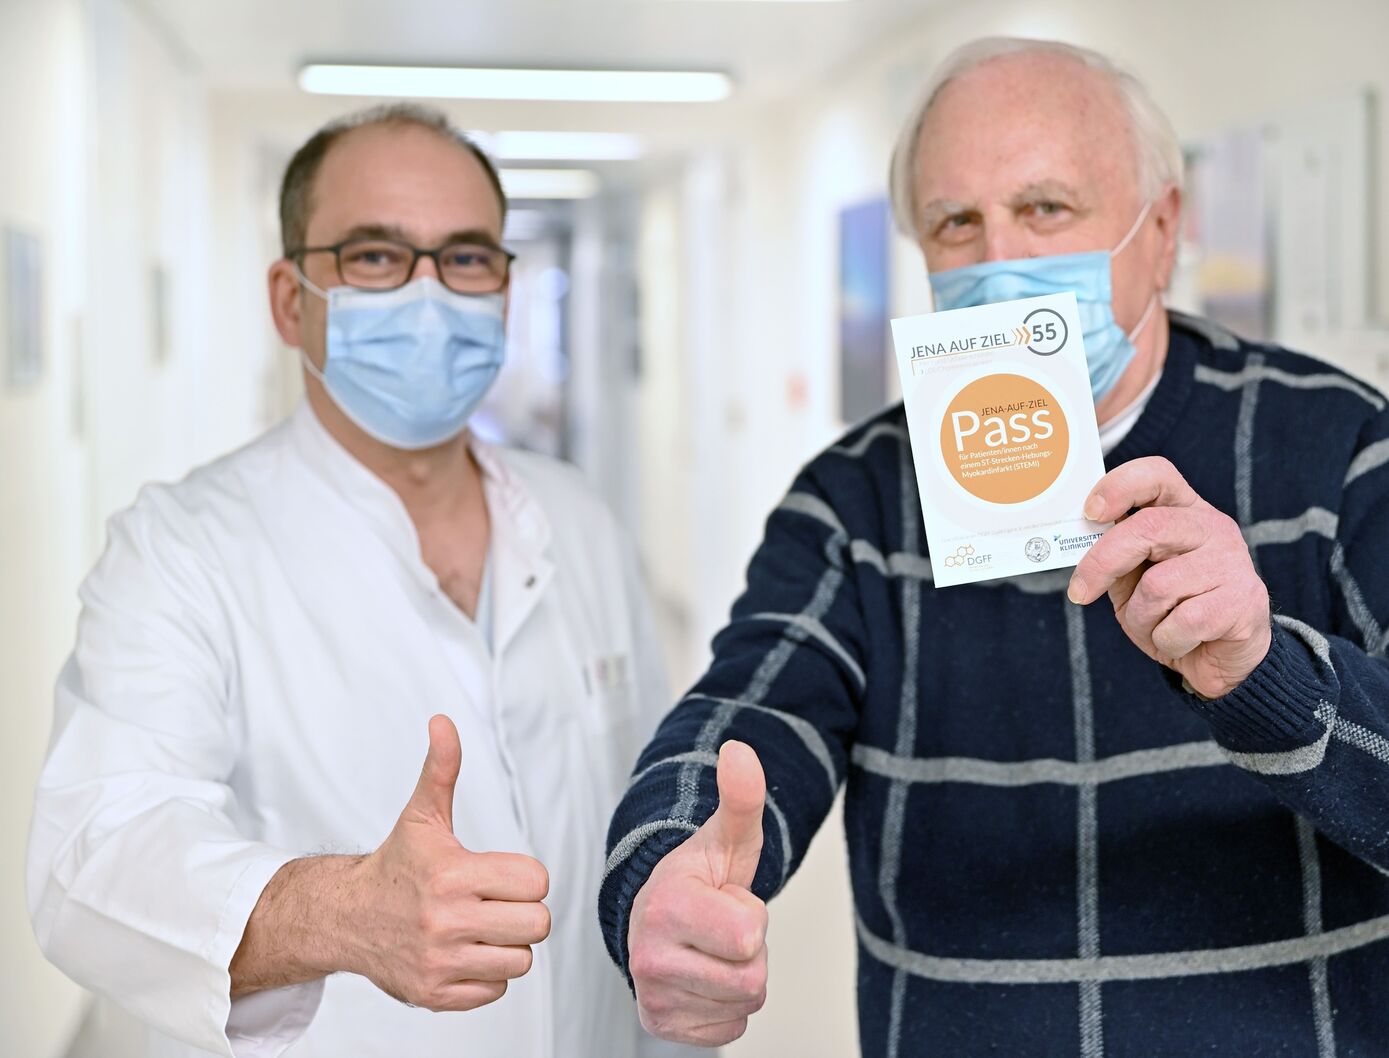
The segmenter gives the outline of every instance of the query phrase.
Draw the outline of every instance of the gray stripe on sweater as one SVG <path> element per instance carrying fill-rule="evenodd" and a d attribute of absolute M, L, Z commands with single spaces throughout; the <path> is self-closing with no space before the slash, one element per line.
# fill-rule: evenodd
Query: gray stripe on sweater
<path fill-rule="evenodd" d="M 1389 739 L 1352 721 L 1339 716 L 1329 703 L 1321 703 L 1316 712 L 1317 718 L 1331 725 L 1331 737 L 1354 747 L 1384 763 L 1389 764 Z M 1330 654 L 1330 645 L 1325 636 L 1305 623 L 1285 615 L 1274 615 L 1273 622 L 1298 636 L 1311 650 L 1329 676 L 1336 677 Z"/>
<path fill-rule="evenodd" d="M 1294 517 L 1283 519 L 1268 519 L 1250 524 L 1242 530 L 1247 543 L 1250 547 L 1294 543 L 1309 534 L 1334 538 L 1338 525 L 1338 515 L 1321 507 L 1312 507 Z M 928 583 L 933 582 L 933 575 L 928 557 L 897 552 L 884 556 L 878 548 L 867 540 L 853 539 L 848 543 L 852 561 L 869 565 L 885 576 L 918 578 Z M 1069 583 L 1072 570 L 1065 568 L 977 582 L 974 586 L 986 588 L 1011 587 L 1028 594 L 1044 594 L 1064 592 Z"/>
<path fill-rule="evenodd" d="M 1009 762 L 960 757 L 922 758 L 899 756 L 875 747 L 859 744 L 851 751 L 854 765 L 869 773 L 900 781 L 928 784 L 958 783 L 1002 787 L 1018 787 L 1040 784 L 1053 784 L 1073 786 L 1093 785 L 1185 769 L 1229 765 L 1228 757 L 1214 741 L 1200 741 L 1153 749 L 1129 752 L 1083 763 L 1048 758 Z"/>
<path fill-rule="evenodd" d="M 1329 511 L 1324 507 L 1310 507 L 1293 518 L 1266 518 L 1259 522 L 1246 523 L 1243 515 L 1238 519 L 1247 547 L 1269 547 L 1275 544 L 1293 544 L 1309 535 L 1335 540 L 1340 521 L 1335 511 Z M 931 560 L 922 555 L 909 555 L 897 551 L 886 556 L 867 540 L 849 540 L 849 555 L 851 560 L 871 566 L 884 576 L 910 576 L 932 584 Z M 1071 569 L 1050 569 L 1046 571 L 977 582 L 975 587 L 1013 587 L 1028 594 L 1047 594 L 1064 590 L 1071 581 Z"/>
<path fill-rule="evenodd" d="M 1293 517 L 1263 520 L 1242 526 L 1242 533 L 1247 544 L 1250 548 L 1295 543 L 1310 534 L 1334 540 L 1339 522 L 1337 514 L 1324 508 L 1314 506 Z M 917 578 L 932 584 L 933 576 L 929 560 L 924 556 L 895 552 L 886 556 L 871 542 L 861 539 L 853 539 L 847 544 L 852 562 L 869 565 L 884 576 Z M 973 586 L 987 588 L 1011 587 L 1028 594 L 1064 593 L 1072 572 L 1067 568 L 978 582 Z"/>
<path fill-rule="evenodd" d="M 809 633 L 800 625 L 789 624 L 777 642 L 763 657 L 743 694 L 739 695 L 735 701 L 760 704 L 769 692 L 772 684 Z M 818 622 L 829 610 L 844 578 L 843 571 L 829 566 L 823 572 L 802 615 Z M 691 820 L 698 801 L 700 765 L 693 762 L 683 765 L 677 779 L 677 800 L 672 812 L 673 818 Z M 703 724 L 696 739 L 695 750 L 715 752 L 739 706 L 725 703 L 717 706 Z M 783 863 L 783 882 L 786 867 Z"/>
<path fill-rule="evenodd" d="M 640 825 L 627 833 L 614 847 L 606 863 L 603 876 L 604 881 L 629 858 L 644 841 L 658 833 L 669 830 L 680 830 L 690 835 L 698 828 L 687 820 L 667 818 L 653 821 Z"/>
<path fill-rule="evenodd" d="M 1304 929 L 1308 936 L 1319 936 L 1323 931 L 1321 868 L 1314 830 L 1309 822 L 1301 816 L 1294 816 L 1302 879 Z M 1318 1047 L 1318 1058 L 1335 1058 L 1336 1051 L 1329 988 L 1326 955 L 1320 955 L 1309 960 L 1309 981 L 1312 993 L 1314 1022 Z"/>
<path fill-rule="evenodd" d="M 771 686 L 809 634 L 794 624 L 787 627 L 780 641 L 763 657 L 743 693 L 737 696 L 735 701 L 761 703 L 770 691 Z M 845 578 L 842 570 L 830 567 L 823 572 L 807 605 L 801 612 L 802 616 L 818 623 L 829 611 Z M 734 710 L 726 706 L 730 720 Z"/>
<path fill-rule="evenodd" d="M 823 523 L 835 535 L 847 540 L 848 534 L 838 516 L 830 505 L 820 498 L 804 492 L 792 491 L 785 496 L 779 506 L 780 510 L 807 515 Z"/>
<path fill-rule="evenodd" d="M 897 552 L 892 553 L 885 557 L 878 548 L 866 540 L 856 539 L 850 543 L 849 549 L 852 562 L 872 565 L 884 577 L 909 577 L 921 580 L 927 583 L 933 583 L 933 574 L 929 559 L 924 556 Z"/>
<path fill-rule="evenodd" d="M 1241 389 L 1252 375 L 1263 381 L 1271 381 L 1291 388 L 1302 389 L 1340 388 L 1353 393 L 1381 412 L 1385 406 L 1384 399 L 1368 387 L 1351 379 L 1332 373 L 1320 373 L 1300 375 L 1262 364 L 1256 368 L 1251 365 L 1239 371 L 1227 371 L 1200 364 L 1196 365 L 1194 374 L 1196 381 L 1230 391 Z M 1260 354 L 1251 354 L 1250 362 Z"/>
<path fill-rule="evenodd" d="M 1226 754 L 1232 763 L 1244 770 L 1255 774 L 1274 776 L 1296 774 L 1312 770 L 1322 763 L 1331 734 L 1331 726 L 1315 742 L 1287 751 L 1262 753 L 1248 753 L 1225 749 Z"/>
<path fill-rule="evenodd" d="M 838 793 L 839 779 L 827 744 L 815 726 L 800 717 L 782 710 L 755 703 L 701 694 L 687 695 L 686 701 L 702 700 L 720 705 L 726 705 L 738 710 L 748 710 L 772 717 L 785 724 L 802 742 L 808 751 L 825 770 L 831 796 Z"/>
<path fill-rule="evenodd" d="M 1295 517 L 1264 520 L 1242 525 L 1242 532 L 1247 545 L 1251 548 L 1295 543 L 1310 534 L 1334 540 L 1338 525 L 1338 515 L 1324 508 L 1311 507 Z M 852 539 L 847 543 L 851 562 L 872 566 L 882 576 L 915 578 L 933 584 L 933 574 L 929 559 L 925 556 L 894 552 L 885 556 L 873 543 L 863 539 Z M 1011 587 L 1028 594 L 1064 593 L 1072 572 L 1067 568 L 978 582 L 973 586 L 987 588 Z"/>
<path fill-rule="evenodd" d="M 1241 342 L 1232 332 L 1209 318 L 1190 315 L 1175 309 L 1167 308 L 1168 315 L 1173 323 L 1194 331 L 1217 349 L 1229 351 L 1238 351 L 1241 347 Z"/>
<path fill-rule="evenodd" d="M 785 512 L 801 514 L 817 520 L 832 532 L 825 544 L 824 553 L 829 564 L 837 568 L 843 565 L 843 550 L 849 539 L 849 535 L 836 513 L 824 500 L 807 493 L 792 491 L 784 498 L 778 509 Z"/>
<path fill-rule="evenodd" d="M 1265 362 L 1262 354 L 1253 353 L 1248 356 L 1244 372 L 1235 431 L 1234 452 L 1234 484 L 1236 520 L 1242 528 L 1250 525 L 1252 518 L 1252 453 L 1254 422 L 1258 401 L 1260 383 Z"/>
<path fill-rule="evenodd" d="M 1338 718 L 1333 729 L 1333 737 L 1384 763 L 1389 765 L 1389 739 L 1361 725 L 1343 718 Z"/>
<path fill-rule="evenodd" d="M 1373 656 L 1384 656 L 1387 637 L 1367 603 L 1357 581 L 1346 565 L 1343 546 L 1338 542 L 1333 548 L 1330 561 L 1330 567 L 1344 598 L 1348 612 L 1360 635 L 1364 649 Z"/>
<path fill-rule="evenodd" d="M 1286 615 L 1274 614 L 1272 621 L 1300 638 L 1313 653 L 1325 670 L 1325 674 L 1335 676 L 1335 671 L 1331 660 L 1329 643 L 1324 635 L 1304 622 Z"/>
<path fill-rule="evenodd" d="M 629 833 L 615 848 L 606 865 L 604 879 L 633 852 L 645 838 L 660 830 L 677 828 L 663 825 L 674 821 L 667 820 L 656 824 L 646 824 Z M 657 769 L 673 765 L 691 763 L 699 767 L 717 768 L 718 753 L 695 750 L 675 755 L 655 762 L 640 771 L 632 780 L 628 788 L 636 785 Z M 784 862 L 789 862 L 791 856 L 789 830 L 784 814 L 769 791 L 766 795 L 766 805 L 777 824 Z M 694 832 L 693 823 L 678 827 Z M 623 850 L 619 859 L 619 850 Z"/>
<path fill-rule="evenodd" d="M 768 790 L 765 795 L 765 805 L 777 824 L 780 839 L 782 859 L 782 881 L 785 881 L 793 855 L 789 832 L 789 825 L 773 794 Z"/>
<path fill-rule="evenodd" d="M 903 443 L 909 440 L 906 428 L 893 423 L 881 422 L 871 426 L 858 438 L 852 442 L 831 447 L 827 452 L 852 458 L 861 458 L 872 444 L 879 439 L 885 437 L 893 438 Z"/>
<path fill-rule="evenodd" d="M 930 980 L 961 983 L 1016 985 L 1165 979 L 1206 974 L 1244 972 L 1294 964 L 1315 958 L 1331 956 L 1389 939 L 1389 914 L 1319 934 L 1244 946 L 1135 955 L 1102 956 L 1092 959 L 978 959 L 930 956 L 890 942 L 868 930 L 861 916 L 856 916 L 859 940 L 868 954 L 886 966 Z"/>
<path fill-rule="evenodd" d="M 760 612 L 746 616 L 743 620 L 783 623 L 801 630 L 806 634 L 799 639 L 812 638 L 826 647 L 838 658 L 854 677 L 861 690 L 866 684 L 866 677 L 860 665 L 819 620 L 805 614 L 798 614 L 767 612 Z"/>
<path fill-rule="evenodd" d="M 1095 959 L 1100 953 L 1098 854 L 1097 785 L 1083 782 L 1077 789 L 1077 925 L 1079 954 L 1082 959 Z M 1084 609 L 1062 599 L 1067 637 L 1073 706 L 1076 762 L 1081 766 L 1093 763 L 1095 758 L 1093 701 L 1086 638 Z M 1086 980 L 1079 985 L 1080 1058 L 1101 1058 L 1104 1052 L 1101 984 Z"/>
<path fill-rule="evenodd" d="M 1241 521 L 1243 535 L 1247 545 L 1253 547 L 1295 543 L 1310 534 L 1330 539 L 1335 539 L 1339 519 L 1335 513 L 1320 507 L 1311 507 L 1296 517 L 1284 519 L 1269 519 L 1246 525 Z"/>
<path fill-rule="evenodd" d="M 662 830 L 676 828 L 692 833 L 698 828 L 692 818 L 698 799 L 700 774 L 710 755 L 714 755 L 728 726 L 738 709 L 750 704 L 759 704 L 768 692 L 772 683 L 807 635 L 798 625 L 791 625 L 781 639 L 763 658 L 752 678 L 746 692 L 739 699 L 720 702 L 702 726 L 694 750 L 684 755 L 676 781 L 677 797 L 671 818 L 638 826 L 621 838 L 608 858 L 604 879 L 650 836 Z M 829 566 L 823 573 L 804 613 L 818 621 L 829 609 L 843 580 L 842 571 Z M 779 827 L 784 855 L 780 881 L 784 884 L 789 868 L 789 831 L 784 817 L 769 796 L 769 804 Z"/>
<path fill-rule="evenodd" d="M 629 789 L 636 786 L 646 779 L 650 774 L 662 768 L 678 764 L 693 763 L 708 767 L 717 767 L 718 754 L 712 751 L 692 750 L 670 756 L 654 762 L 633 775 L 628 785 Z"/>
<path fill-rule="evenodd" d="M 900 580 L 903 665 L 895 748 L 899 755 L 909 755 L 914 749 L 917 734 L 918 676 L 922 581 L 908 576 Z M 897 887 L 901 866 L 905 811 L 910 784 L 895 780 L 889 788 L 882 828 L 878 885 L 883 904 L 892 926 L 894 941 L 903 946 L 906 942 L 906 928 L 898 903 Z M 904 432 L 898 447 L 899 496 L 903 547 L 915 547 L 920 535 L 920 505 L 908 441 Z M 891 986 L 889 1021 L 887 1035 L 887 1058 L 898 1058 L 907 983 L 906 973 L 894 972 Z"/>
<path fill-rule="evenodd" d="M 1373 443 L 1358 452 L 1349 465 L 1343 487 L 1347 487 L 1360 477 L 1389 463 L 1389 439 L 1384 439 Z"/>

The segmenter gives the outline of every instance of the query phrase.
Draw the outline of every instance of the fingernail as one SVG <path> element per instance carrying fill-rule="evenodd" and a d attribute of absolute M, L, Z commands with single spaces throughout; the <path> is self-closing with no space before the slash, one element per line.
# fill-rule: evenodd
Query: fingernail
<path fill-rule="evenodd" d="M 1104 501 L 1097 493 L 1088 498 L 1083 509 L 1083 513 L 1088 520 L 1097 521 L 1102 517 L 1105 509 Z"/>
<path fill-rule="evenodd" d="M 1084 580 L 1074 574 L 1069 583 L 1067 591 L 1068 598 L 1074 603 L 1078 604 L 1082 604 L 1086 597 L 1086 586 Z"/>

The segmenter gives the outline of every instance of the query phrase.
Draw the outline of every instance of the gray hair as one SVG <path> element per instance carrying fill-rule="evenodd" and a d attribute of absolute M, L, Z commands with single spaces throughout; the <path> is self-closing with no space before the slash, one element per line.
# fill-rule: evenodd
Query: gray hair
<path fill-rule="evenodd" d="M 895 225 L 913 240 L 919 237 L 914 181 L 920 134 L 927 113 L 946 84 L 992 59 L 1019 54 L 1050 54 L 1069 58 L 1106 75 L 1113 85 L 1127 115 L 1136 155 L 1135 160 L 1140 193 L 1148 201 L 1158 196 L 1167 185 L 1182 185 L 1184 163 L 1180 144 L 1170 122 L 1137 78 L 1098 52 L 1062 42 L 1008 37 L 987 37 L 970 42 L 956 49 L 939 64 L 899 134 L 890 162 L 889 185 Z"/>
<path fill-rule="evenodd" d="M 394 103 L 368 108 L 334 120 L 321 128 L 299 148 L 287 166 L 281 183 L 279 209 L 283 254 L 289 258 L 303 249 L 312 204 L 312 193 L 317 173 L 329 149 L 343 135 L 355 129 L 376 125 L 416 126 L 438 134 L 471 152 L 480 163 L 499 200 L 503 217 L 506 213 L 507 201 L 495 166 L 478 145 L 453 125 L 440 110 L 411 103 Z"/>

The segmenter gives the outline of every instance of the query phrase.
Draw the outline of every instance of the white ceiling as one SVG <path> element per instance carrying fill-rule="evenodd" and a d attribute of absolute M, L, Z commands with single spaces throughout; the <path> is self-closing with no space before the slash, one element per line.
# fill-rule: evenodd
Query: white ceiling
<path fill-rule="evenodd" d="M 784 96 L 842 64 L 939 0 L 844 0 L 840 2 L 728 2 L 724 0 L 234 0 L 128 0 L 163 24 L 217 91 L 297 93 L 294 76 L 306 59 L 426 64 L 612 68 L 674 68 L 722 70 L 736 78 L 735 102 L 763 101 Z"/>
<path fill-rule="evenodd" d="M 366 102 L 350 97 L 309 95 L 298 88 L 297 73 L 306 61 L 572 68 L 689 69 L 726 71 L 734 80 L 734 94 L 724 102 L 699 104 L 563 103 L 452 100 L 435 102 L 462 128 L 482 130 L 543 129 L 624 132 L 639 136 L 645 154 L 640 161 L 590 164 L 607 186 L 639 183 L 693 152 L 733 139 L 745 121 L 756 121 L 762 108 L 818 84 L 944 0 L 843 0 L 839 2 L 698 0 L 125 0 L 187 68 L 209 86 L 222 125 L 259 144 L 272 172 L 314 128 Z"/>

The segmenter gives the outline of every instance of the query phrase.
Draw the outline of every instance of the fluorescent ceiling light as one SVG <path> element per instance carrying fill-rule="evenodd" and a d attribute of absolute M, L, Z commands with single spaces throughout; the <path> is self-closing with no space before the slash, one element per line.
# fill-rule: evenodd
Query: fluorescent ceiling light
<path fill-rule="evenodd" d="M 683 71 L 569 70 L 310 64 L 300 70 L 299 87 L 311 93 L 343 95 L 565 101 L 671 102 L 706 102 L 724 99 L 731 93 L 731 79 L 723 73 Z"/>
<path fill-rule="evenodd" d="M 478 138 L 495 157 L 506 160 L 622 161 L 638 159 L 643 152 L 639 137 L 625 133 L 569 131 L 541 131 L 515 130 L 480 134 Z"/>
<path fill-rule="evenodd" d="M 508 199 L 578 199 L 590 197 L 598 192 L 599 186 L 598 176 L 592 170 L 555 168 L 543 169 L 504 169 L 499 172 L 504 192 Z"/>

